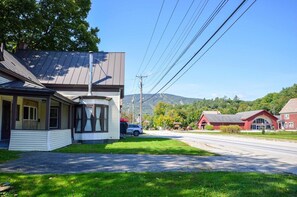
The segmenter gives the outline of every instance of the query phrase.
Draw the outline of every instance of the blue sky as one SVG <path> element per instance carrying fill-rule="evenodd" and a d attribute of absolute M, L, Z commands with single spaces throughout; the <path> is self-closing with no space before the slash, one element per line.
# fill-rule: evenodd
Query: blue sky
<path fill-rule="evenodd" d="M 279 92 L 282 88 L 291 86 L 296 83 L 297 75 L 297 0 L 258 0 L 244 16 L 198 61 L 178 81 L 164 92 L 187 97 L 200 98 L 212 98 L 226 96 L 232 98 L 236 95 L 245 100 L 252 100 L 262 97 L 271 92 Z M 140 74 L 149 76 L 144 80 L 144 93 L 155 93 L 174 75 L 205 42 L 241 1 L 237 0 L 229 1 L 209 26 L 169 72 L 165 69 L 171 66 L 181 52 L 199 30 L 207 18 L 218 4 L 219 0 L 211 0 L 207 3 L 197 22 L 177 52 L 179 45 L 174 45 L 190 20 L 194 13 L 195 8 L 202 5 L 203 1 L 181 0 L 176 4 L 177 0 L 166 0 L 163 7 L 156 29 L 149 48 L 148 46 L 163 0 L 93 0 L 91 10 L 88 17 L 89 25 L 99 27 L 100 31 L 98 35 L 101 39 L 99 50 L 110 52 L 126 52 L 125 81 L 125 95 L 139 93 L 138 82 L 135 76 Z M 186 12 L 189 7 L 190 9 L 174 38 L 173 36 Z M 160 39 L 172 12 L 176 5 L 175 11 L 161 39 Z M 193 62 L 211 45 L 207 45 L 196 57 Z M 151 91 L 150 91 L 161 77 L 162 81 Z M 252 2 L 248 1 L 244 8 Z M 172 37 L 172 43 L 168 45 Z M 164 73 L 168 74 L 162 77 Z M 146 48 L 147 52 L 145 57 Z"/>

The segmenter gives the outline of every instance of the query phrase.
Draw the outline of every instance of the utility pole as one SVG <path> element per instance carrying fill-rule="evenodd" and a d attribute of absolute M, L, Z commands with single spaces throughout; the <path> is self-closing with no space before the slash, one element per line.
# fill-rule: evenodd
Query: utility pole
<path fill-rule="evenodd" d="M 139 78 L 140 82 L 140 106 L 139 119 L 140 125 L 142 128 L 142 109 L 143 97 L 142 99 L 143 95 L 142 97 L 143 87 L 143 78 L 144 78 L 148 77 L 146 76 L 139 75 L 135 77 Z"/>

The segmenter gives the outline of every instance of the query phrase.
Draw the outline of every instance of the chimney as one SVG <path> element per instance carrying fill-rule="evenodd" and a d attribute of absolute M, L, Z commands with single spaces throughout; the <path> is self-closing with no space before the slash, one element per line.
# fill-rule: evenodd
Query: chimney
<path fill-rule="evenodd" d="M 5 44 L 1 43 L 0 48 L 0 61 L 4 61 L 4 45 Z"/>
<path fill-rule="evenodd" d="M 88 96 L 91 96 L 92 94 L 92 78 L 93 62 L 93 54 L 91 50 L 89 53 L 89 77 L 88 92 Z"/>

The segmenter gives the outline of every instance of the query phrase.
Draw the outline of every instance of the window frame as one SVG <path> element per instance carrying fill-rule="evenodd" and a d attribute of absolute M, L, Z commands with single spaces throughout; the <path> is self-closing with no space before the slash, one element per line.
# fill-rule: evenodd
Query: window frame
<path fill-rule="evenodd" d="M 30 121 L 37 121 L 38 114 L 37 107 L 33 106 L 24 105 L 23 108 L 23 120 Z M 25 108 L 29 108 L 28 109 L 27 113 L 28 111 L 27 117 L 29 118 L 25 118 Z M 33 111 L 33 117 L 31 120 L 31 108 Z M 35 112 L 35 117 L 34 115 Z"/>
<path fill-rule="evenodd" d="M 109 111 L 109 105 L 97 104 L 87 104 L 85 105 L 77 105 L 75 109 L 75 133 L 108 133 L 108 129 Z M 91 122 L 92 131 L 85 131 L 85 126 L 88 119 L 87 118 L 86 112 L 85 109 L 87 107 L 92 107 L 92 113 L 90 118 Z M 100 131 L 96 131 L 96 121 L 99 120 L 101 129 Z M 78 108 L 81 108 L 81 119 L 79 119 L 77 117 L 77 112 Z M 102 108 L 101 109 L 99 118 L 97 118 L 96 109 L 98 107 Z M 81 122 L 81 126 L 80 131 L 77 130 L 77 126 L 78 120 L 82 121 Z"/>
<path fill-rule="evenodd" d="M 60 127 L 60 118 L 59 114 L 60 112 L 60 108 L 56 106 L 51 106 L 50 109 L 50 111 L 54 109 L 55 110 L 57 110 L 57 117 L 53 117 L 56 118 L 57 120 L 57 125 L 55 127 L 51 126 L 51 119 L 52 119 L 54 118 L 50 116 L 52 115 L 51 114 L 50 112 L 49 121 L 49 128 L 52 129 L 59 129 Z"/>

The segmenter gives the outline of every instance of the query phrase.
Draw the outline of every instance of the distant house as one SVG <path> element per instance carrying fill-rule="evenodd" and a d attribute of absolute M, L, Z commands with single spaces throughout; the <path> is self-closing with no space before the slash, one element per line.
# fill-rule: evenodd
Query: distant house
<path fill-rule="evenodd" d="M 2 49 L 0 56 L 0 89 L 0 140 L 4 140 L 9 141 L 9 149 L 29 151 L 33 150 L 42 151 L 48 151 L 68 145 L 74 141 L 91 142 L 111 140 L 117 140 L 120 136 L 120 101 L 124 94 L 124 69 L 125 53 L 115 53 L 99 52 L 90 54 L 86 52 L 39 51 L 19 50 L 14 55 Z"/>
<path fill-rule="evenodd" d="M 207 111 L 203 112 L 198 122 L 198 128 L 200 129 L 204 129 L 206 125 L 213 125 L 215 130 L 219 130 L 220 126 L 227 125 L 236 125 L 240 126 L 242 130 L 258 130 L 263 128 L 263 126 L 267 129 L 277 129 L 277 118 L 270 113 L 264 110 L 255 110 L 257 111 L 252 111 L 242 112 L 235 114 L 221 114 L 220 112 L 216 111 Z"/>
<path fill-rule="evenodd" d="M 294 99 L 290 99 L 287 103 L 282 109 L 279 113 L 280 113 L 280 129 L 289 130 L 297 130 L 297 98 L 292 98 Z"/>

